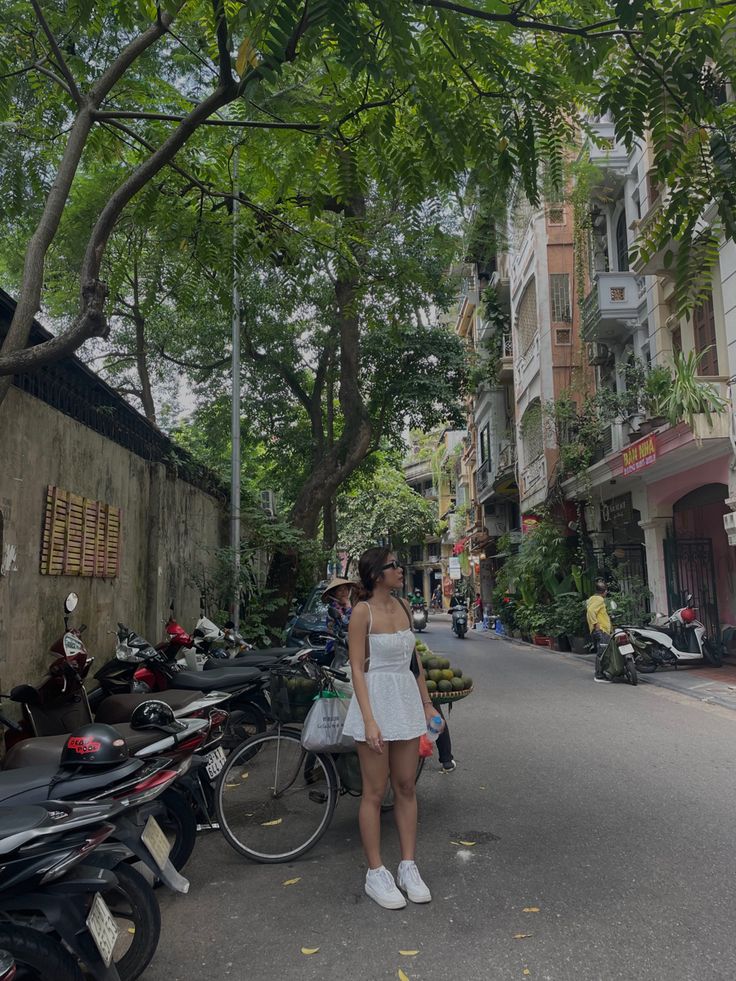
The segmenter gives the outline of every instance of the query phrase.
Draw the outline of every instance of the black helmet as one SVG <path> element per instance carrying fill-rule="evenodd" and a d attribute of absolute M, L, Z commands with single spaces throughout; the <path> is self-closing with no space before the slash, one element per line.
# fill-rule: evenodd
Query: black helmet
<path fill-rule="evenodd" d="M 143 702 L 136 707 L 131 717 L 130 725 L 135 730 L 158 729 L 173 734 L 180 732 L 187 728 L 185 724 L 176 720 L 171 706 L 161 700 L 152 699 Z"/>
<path fill-rule="evenodd" d="M 111 726 L 99 723 L 92 723 L 78 729 L 67 739 L 61 754 L 60 765 L 64 768 L 83 766 L 111 766 L 129 759 L 129 750 L 125 740 L 116 729 Z"/>

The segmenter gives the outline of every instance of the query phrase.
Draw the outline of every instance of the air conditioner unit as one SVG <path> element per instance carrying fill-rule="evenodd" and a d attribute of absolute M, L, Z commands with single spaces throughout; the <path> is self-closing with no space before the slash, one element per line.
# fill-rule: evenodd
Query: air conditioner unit
<path fill-rule="evenodd" d="M 606 365 L 611 357 L 611 353 L 607 345 L 600 342 L 591 342 L 587 344 L 587 354 L 588 364 L 592 366 L 601 366 Z"/>
<path fill-rule="evenodd" d="M 261 503 L 261 507 L 268 516 L 274 517 L 276 513 L 276 501 L 274 492 L 271 490 L 262 490 L 260 493 Z"/>

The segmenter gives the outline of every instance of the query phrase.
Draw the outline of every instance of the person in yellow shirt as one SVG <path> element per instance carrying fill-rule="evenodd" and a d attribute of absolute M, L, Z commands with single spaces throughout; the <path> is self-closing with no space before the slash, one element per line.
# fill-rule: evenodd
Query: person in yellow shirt
<path fill-rule="evenodd" d="M 597 579 L 595 584 L 596 592 L 587 601 L 586 607 L 588 627 L 596 644 L 596 657 L 594 681 L 601 683 L 611 682 L 603 671 L 602 662 L 603 654 L 610 640 L 612 626 L 605 601 L 605 597 L 607 593 L 607 585 L 604 579 Z"/>

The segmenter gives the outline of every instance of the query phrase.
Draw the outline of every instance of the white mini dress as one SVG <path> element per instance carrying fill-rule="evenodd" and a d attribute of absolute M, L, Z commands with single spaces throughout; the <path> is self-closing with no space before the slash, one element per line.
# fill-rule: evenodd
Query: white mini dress
<path fill-rule="evenodd" d="M 397 741 L 417 738 L 427 732 L 427 725 L 417 681 L 410 669 L 410 663 L 415 644 L 414 634 L 410 628 L 393 633 L 372 633 L 372 611 L 367 603 L 369 614 L 369 627 L 368 632 L 370 659 L 365 675 L 371 709 L 384 741 Z M 363 718 L 357 698 L 353 694 L 347 713 L 343 732 L 358 741 L 364 742 L 366 738 Z"/>

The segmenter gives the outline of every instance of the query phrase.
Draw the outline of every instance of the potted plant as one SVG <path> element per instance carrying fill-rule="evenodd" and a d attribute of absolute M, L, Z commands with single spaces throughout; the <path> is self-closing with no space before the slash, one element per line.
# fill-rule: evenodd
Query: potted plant
<path fill-rule="evenodd" d="M 702 381 L 698 373 L 705 351 L 697 354 L 692 350 L 686 355 L 679 351 L 675 355 L 667 393 L 662 405 L 667 420 L 673 426 L 684 420 L 692 431 L 696 431 L 698 417 L 704 418 L 708 427 L 713 428 L 712 415 L 722 412 L 727 404 L 713 384 Z"/>
<path fill-rule="evenodd" d="M 659 365 L 650 369 L 646 374 L 641 400 L 644 408 L 648 414 L 649 418 L 642 421 L 639 428 L 639 435 L 647 435 L 654 429 L 665 424 L 668 415 L 667 408 L 667 402 L 672 384 L 672 375 L 667 367 Z"/>
<path fill-rule="evenodd" d="M 569 592 L 558 595 L 555 599 L 551 616 L 554 627 L 553 633 L 563 636 L 569 649 L 577 653 L 583 653 L 585 646 L 585 636 L 587 629 L 585 614 L 585 602 L 578 592 Z"/>

